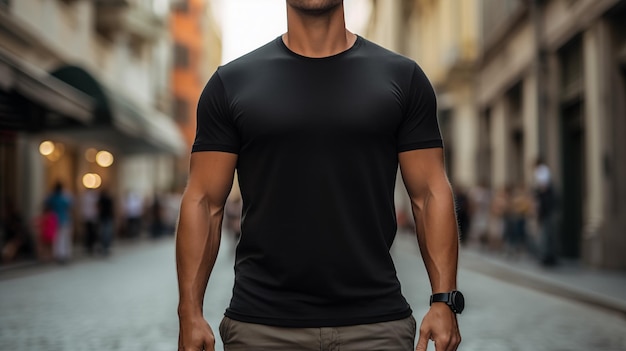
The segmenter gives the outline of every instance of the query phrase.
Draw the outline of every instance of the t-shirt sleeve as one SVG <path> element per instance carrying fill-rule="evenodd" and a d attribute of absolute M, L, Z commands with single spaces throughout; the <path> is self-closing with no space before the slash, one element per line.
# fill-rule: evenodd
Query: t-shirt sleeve
<path fill-rule="evenodd" d="M 443 147 L 443 143 L 440 132 L 437 116 L 437 103 L 433 87 L 424 73 L 416 63 L 415 63 L 409 91 L 406 97 L 406 104 L 404 110 L 405 115 L 398 131 L 398 152 L 420 149 L 431 148 L 439 148 Z"/>
<path fill-rule="evenodd" d="M 224 86 L 217 70 L 210 79 L 204 89 L 199 99 L 197 110 L 197 124 L 195 141 L 192 147 L 192 152 L 207 151 L 220 151 L 234 153 L 239 153 L 239 135 L 230 111 Z"/>

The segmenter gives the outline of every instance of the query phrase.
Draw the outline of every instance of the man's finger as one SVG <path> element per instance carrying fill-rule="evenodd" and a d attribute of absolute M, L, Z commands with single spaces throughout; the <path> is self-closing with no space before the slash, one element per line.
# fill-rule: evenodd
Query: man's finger
<path fill-rule="evenodd" d="M 460 335 L 457 333 L 451 340 L 449 345 L 448 347 L 448 351 L 456 351 L 461 341 Z"/>
<path fill-rule="evenodd" d="M 213 340 L 208 340 L 206 341 L 205 342 L 203 350 L 202 348 L 201 350 L 208 351 L 215 351 L 215 341 Z"/>
<path fill-rule="evenodd" d="M 458 324 L 457 326 L 455 322 L 455 330 L 451 336 L 450 336 L 448 345 L 447 349 L 444 350 L 448 351 L 456 351 L 461 341 L 461 337 L 459 332 L 458 329 Z"/>
<path fill-rule="evenodd" d="M 450 339 L 448 338 L 442 338 L 440 337 L 434 341 L 435 345 L 435 351 L 449 351 Z"/>
<path fill-rule="evenodd" d="M 416 347 L 416 351 L 426 351 L 428 346 L 429 336 L 425 333 L 420 332 L 418 339 L 417 345 Z"/>

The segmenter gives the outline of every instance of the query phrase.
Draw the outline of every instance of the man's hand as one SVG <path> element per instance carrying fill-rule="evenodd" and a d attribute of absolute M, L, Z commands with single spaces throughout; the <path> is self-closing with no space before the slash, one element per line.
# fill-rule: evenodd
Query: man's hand
<path fill-rule="evenodd" d="M 215 351 L 215 337 L 211 328 L 204 318 L 200 316 L 200 317 L 185 318 L 181 317 L 180 322 L 179 338 L 178 347 L 178 351 Z"/>
<path fill-rule="evenodd" d="M 428 340 L 433 340 L 435 344 L 435 351 L 456 351 L 461 341 L 461 338 L 457 322 L 456 315 L 445 303 L 433 303 L 429 311 L 425 316 L 419 330 L 419 336 L 416 351 L 427 351 Z"/>

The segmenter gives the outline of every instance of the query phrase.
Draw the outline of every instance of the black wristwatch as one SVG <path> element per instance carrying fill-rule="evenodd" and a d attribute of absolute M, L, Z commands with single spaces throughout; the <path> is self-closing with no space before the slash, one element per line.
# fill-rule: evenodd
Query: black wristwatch
<path fill-rule="evenodd" d="M 430 300 L 430 306 L 434 302 L 443 302 L 447 304 L 451 308 L 454 313 L 459 314 L 463 312 L 465 306 L 465 302 L 463 294 L 459 291 L 452 291 L 448 293 L 438 293 L 431 295 Z"/>

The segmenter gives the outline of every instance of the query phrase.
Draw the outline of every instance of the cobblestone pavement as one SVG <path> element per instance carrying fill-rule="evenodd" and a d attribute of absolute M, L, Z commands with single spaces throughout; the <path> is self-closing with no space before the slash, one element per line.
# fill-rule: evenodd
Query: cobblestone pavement
<path fill-rule="evenodd" d="M 158 242 L 147 242 L 121 249 L 108 259 L 87 259 L 62 267 L 31 269 L 21 275 L 13 275 L 0 281 L 0 350 L 131 350 L 170 351 L 176 349 L 178 329 L 176 310 L 177 298 L 173 241 L 168 239 Z M 461 268 L 459 283 L 466 296 L 468 307 L 459 320 L 464 339 L 460 351 L 510 351 L 523 350 L 546 351 L 570 351 L 585 350 L 620 351 L 626 350 L 626 319 L 619 315 L 499 281 Z M 393 251 L 404 292 L 414 309 L 418 321 L 426 311 L 429 291 L 426 274 L 412 239 L 402 236 L 397 241 Z M 215 331 L 230 297 L 232 285 L 233 244 L 225 239 L 209 286 L 205 301 L 205 316 Z M 217 351 L 223 347 L 218 339 Z"/>

